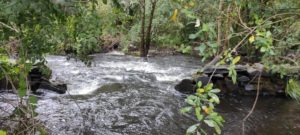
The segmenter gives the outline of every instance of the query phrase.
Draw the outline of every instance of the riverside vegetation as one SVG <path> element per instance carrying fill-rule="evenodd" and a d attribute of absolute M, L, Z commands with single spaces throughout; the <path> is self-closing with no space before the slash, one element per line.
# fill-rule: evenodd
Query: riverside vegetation
<path fill-rule="evenodd" d="M 31 0 L 1 0 L 0 7 L 0 79 L 4 79 L 12 85 L 12 92 L 19 96 L 19 103 L 15 110 L 13 119 L 19 122 L 10 134 L 34 134 L 38 132 L 42 134 L 47 134 L 45 128 L 35 118 L 36 114 L 34 110 L 38 99 L 30 93 L 30 88 L 28 77 L 30 71 L 38 66 L 42 73 L 46 75 L 52 72 L 45 68 L 45 55 L 50 54 L 68 55 L 90 64 L 88 56 L 93 53 L 106 52 L 114 49 L 118 49 L 128 54 L 145 57 L 162 50 L 162 54 L 168 51 L 189 55 L 198 56 L 201 61 L 209 63 L 196 74 L 201 74 L 207 67 L 212 66 L 228 65 L 229 76 L 235 84 L 238 76 L 235 68 L 238 63 L 249 64 L 259 63 L 263 65 L 263 70 L 277 76 L 286 82 L 286 94 L 296 100 L 300 101 L 300 66 L 300 0 L 235 0 L 231 1 L 219 0 L 97 0 L 82 0 L 78 1 L 68 0 L 45 0 L 41 1 Z M 202 122 L 213 128 L 217 134 L 221 134 L 221 130 L 224 120 L 214 109 L 220 101 L 218 96 L 219 90 L 213 87 L 213 83 L 203 84 L 200 80 L 197 84 L 196 93 L 185 98 L 188 106 L 180 110 L 185 114 L 193 110 L 197 123 L 186 130 L 188 134 L 207 134 L 202 127 Z M 0 131 L 0 135 L 5 135 L 6 131 Z"/>

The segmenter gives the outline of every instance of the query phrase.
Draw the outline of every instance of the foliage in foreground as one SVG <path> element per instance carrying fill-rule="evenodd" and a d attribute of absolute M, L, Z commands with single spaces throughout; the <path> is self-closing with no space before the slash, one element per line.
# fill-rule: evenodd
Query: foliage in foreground
<path fill-rule="evenodd" d="M 205 130 L 202 128 L 203 126 L 202 124 L 204 123 L 210 127 L 214 128 L 217 134 L 221 134 L 221 127 L 223 127 L 224 119 L 218 113 L 213 110 L 215 110 L 215 106 L 220 103 L 220 98 L 216 95 L 221 91 L 218 89 L 213 89 L 213 85 L 214 84 L 210 83 L 205 86 L 202 86 L 202 82 L 198 82 L 197 85 L 198 89 L 195 95 L 191 95 L 187 97 L 186 102 L 189 106 L 182 108 L 181 111 L 183 113 L 189 113 L 193 110 L 198 122 L 187 129 L 187 133 L 188 135 L 193 134 L 207 134 Z"/>
<path fill-rule="evenodd" d="M 0 135 L 6 135 L 8 134 L 4 131 L 0 130 Z"/>
<path fill-rule="evenodd" d="M 62 50 L 65 51 L 70 47 L 74 54 L 78 56 L 84 56 L 94 50 L 99 43 L 98 37 L 101 35 L 101 29 L 94 29 L 99 26 L 98 17 L 92 11 L 94 3 L 79 2 L 69 1 L 68 2 L 62 1 L 42 0 L 44 1 L 26 0 L 15 0 L 11 1 L 5 0 L 0 2 L 0 79 L 8 80 L 12 87 L 12 91 L 19 96 L 18 106 L 16 106 L 11 119 L 17 123 L 17 124 L 12 131 L 7 131 L 12 134 L 34 134 L 38 132 L 44 134 L 45 130 L 41 123 L 34 118 L 38 115 L 34 112 L 37 104 L 37 97 L 30 95 L 30 88 L 28 80 L 28 74 L 34 66 L 43 66 L 45 63 L 45 54 L 49 53 L 58 52 L 59 48 L 59 44 L 63 46 Z"/>

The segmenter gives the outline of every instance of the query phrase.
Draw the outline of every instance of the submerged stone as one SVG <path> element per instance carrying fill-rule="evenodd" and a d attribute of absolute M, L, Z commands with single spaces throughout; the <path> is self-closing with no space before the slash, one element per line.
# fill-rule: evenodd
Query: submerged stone
<path fill-rule="evenodd" d="M 106 84 L 95 90 L 97 91 L 93 92 L 94 94 L 99 93 L 104 93 L 119 92 L 125 92 L 126 90 L 126 86 L 125 84 L 117 83 L 114 83 L 110 84 Z"/>

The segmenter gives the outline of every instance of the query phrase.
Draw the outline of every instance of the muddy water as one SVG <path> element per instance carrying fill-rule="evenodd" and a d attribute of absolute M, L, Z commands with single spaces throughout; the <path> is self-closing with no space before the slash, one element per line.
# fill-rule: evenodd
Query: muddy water
<path fill-rule="evenodd" d="M 88 67 L 81 62 L 73 59 L 67 61 L 65 57 L 61 56 L 47 56 L 48 66 L 53 70 L 53 74 L 52 81 L 62 82 L 68 85 L 68 93 L 64 95 L 57 95 L 48 91 L 39 101 L 36 111 L 39 113 L 38 118 L 43 121 L 53 135 L 71 135 L 75 134 L 96 135 L 183 135 L 188 127 L 194 122 L 185 116 L 181 115 L 178 111 L 180 107 L 184 105 L 184 99 L 186 95 L 181 94 L 174 89 L 174 85 L 184 78 L 189 78 L 194 71 L 201 66 L 200 60 L 192 57 L 180 56 L 152 57 L 147 60 L 135 57 L 122 55 L 117 53 L 111 54 L 99 54 L 95 55 L 91 67 Z M 293 101 L 284 98 L 266 97 L 260 97 L 256 109 L 245 125 L 245 133 L 249 135 L 281 135 L 294 134 L 296 135 L 300 133 L 300 105 Z M 242 120 L 251 108 L 254 99 L 251 97 L 246 97 L 222 96 L 222 103 L 218 106 L 218 110 L 223 115 L 226 121 L 223 131 L 224 135 L 238 135 L 242 134 Z"/>

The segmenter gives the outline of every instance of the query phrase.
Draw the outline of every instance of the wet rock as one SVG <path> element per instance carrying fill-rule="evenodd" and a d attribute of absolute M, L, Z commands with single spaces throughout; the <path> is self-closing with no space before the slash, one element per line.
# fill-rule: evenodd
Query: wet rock
<path fill-rule="evenodd" d="M 115 41 L 113 42 L 109 45 L 103 46 L 101 51 L 102 53 L 106 53 L 110 52 L 114 50 L 117 50 L 118 49 L 120 45 L 120 41 Z"/>
<path fill-rule="evenodd" d="M 203 77 L 199 77 L 195 79 L 195 83 L 200 82 L 202 82 L 202 86 L 204 86 L 208 84 L 210 79 L 210 77 L 206 76 L 201 76 Z"/>
<path fill-rule="evenodd" d="M 59 94 L 65 94 L 67 90 L 67 85 L 65 84 L 54 84 L 47 82 L 42 82 L 39 88 L 50 90 L 55 92 Z"/>
<path fill-rule="evenodd" d="M 252 91 L 256 90 L 256 87 L 254 85 L 250 84 L 249 84 L 247 85 L 246 85 L 244 89 L 247 91 Z"/>
<path fill-rule="evenodd" d="M 138 51 L 139 48 L 137 47 L 138 45 L 137 44 L 139 43 L 131 43 L 130 45 L 129 43 L 128 50 L 129 52 Z"/>
<path fill-rule="evenodd" d="M 265 71 L 263 65 L 259 63 L 256 63 L 251 66 L 247 65 L 236 65 L 235 69 L 237 72 L 237 82 L 235 85 L 232 81 L 230 76 L 229 75 L 228 66 L 210 67 L 206 68 L 201 74 L 197 74 L 195 78 L 195 82 L 199 82 L 200 81 L 205 85 L 207 84 L 209 80 L 211 75 L 213 75 L 212 78 L 211 82 L 213 82 L 217 88 L 221 89 L 223 93 L 237 92 L 238 93 L 244 95 L 256 95 L 257 86 L 258 80 L 258 75 L 261 74 L 260 87 L 260 94 L 263 95 L 273 95 L 280 94 L 284 93 L 285 81 L 281 79 L 278 75 L 273 75 L 270 73 Z M 181 91 L 188 91 L 185 89 L 191 89 L 196 87 L 192 84 L 194 82 L 188 82 L 185 80 L 178 86 L 176 87 L 182 88 Z"/>
<path fill-rule="evenodd" d="M 229 92 L 236 91 L 240 91 L 241 88 L 236 84 L 234 84 L 232 80 L 230 78 L 226 78 L 224 79 L 226 87 L 227 90 L 225 91 L 231 91 Z"/>
<path fill-rule="evenodd" d="M 117 83 L 111 83 L 113 84 L 108 84 L 104 85 L 99 88 L 94 92 L 92 93 L 95 94 L 100 93 L 104 93 L 119 92 L 125 92 L 126 90 L 126 86 L 125 84 Z"/>
<path fill-rule="evenodd" d="M 217 74 L 228 74 L 228 70 L 226 66 L 222 66 L 218 67 L 210 67 L 208 68 L 204 71 L 202 72 L 205 74 L 210 75 L 214 73 Z"/>
<path fill-rule="evenodd" d="M 67 85 L 66 84 L 58 83 L 53 83 L 49 82 L 49 80 L 50 76 L 43 75 L 39 68 L 33 68 L 29 73 L 28 77 L 31 91 L 35 94 L 42 94 L 36 91 L 40 88 L 41 88 L 50 90 L 56 92 L 60 94 L 64 94 L 65 93 L 67 89 Z M 12 85 L 4 78 L 0 80 L 0 92 L 6 90 L 6 91 L 12 89 Z M 18 88 L 18 84 L 17 82 L 15 83 L 14 81 L 14 85 L 17 89 Z"/>
<path fill-rule="evenodd" d="M 45 76 L 40 70 L 39 68 L 33 68 L 29 74 L 30 85 L 31 87 L 31 91 L 36 94 L 40 94 L 36 90 L 40 88 L 50 90 L 60 94 L 62 94 L 66 93 L 67 89 L 67 85 L 66 84 L 58 83 L 53 83 L 49 81 L 50 75 L 49 76 Z"/>
<path fill-rule="evenodd" d="M 193 81 L 189 79 L 185 79 L 183 80 L 178 84 L 175 86 L 175 89 L 180 92 L 183 93 L 187 94 L 191 94 L 195 92 L 196 88 L 195 81 Z"/>
<path fill-rule="evenodd" d="M 222 74 L 214 74 L 213 77 L 213 79 L 223 79 L 224 77 L 224 75 Z"/>
<path fill-rule="evenodd" d="M 238 77 L 237 81 L 242 82 L 249 82 L 250 80 L 250 78 L 246 76 L 242 76 Z"/>
<path fill-rule="evenodd" d="M 259 73 L 256 69 L 252 67 L 248 67 L 247 70 L 247 72 L 250 74 L 248 75 L 254 76 Z"/>

